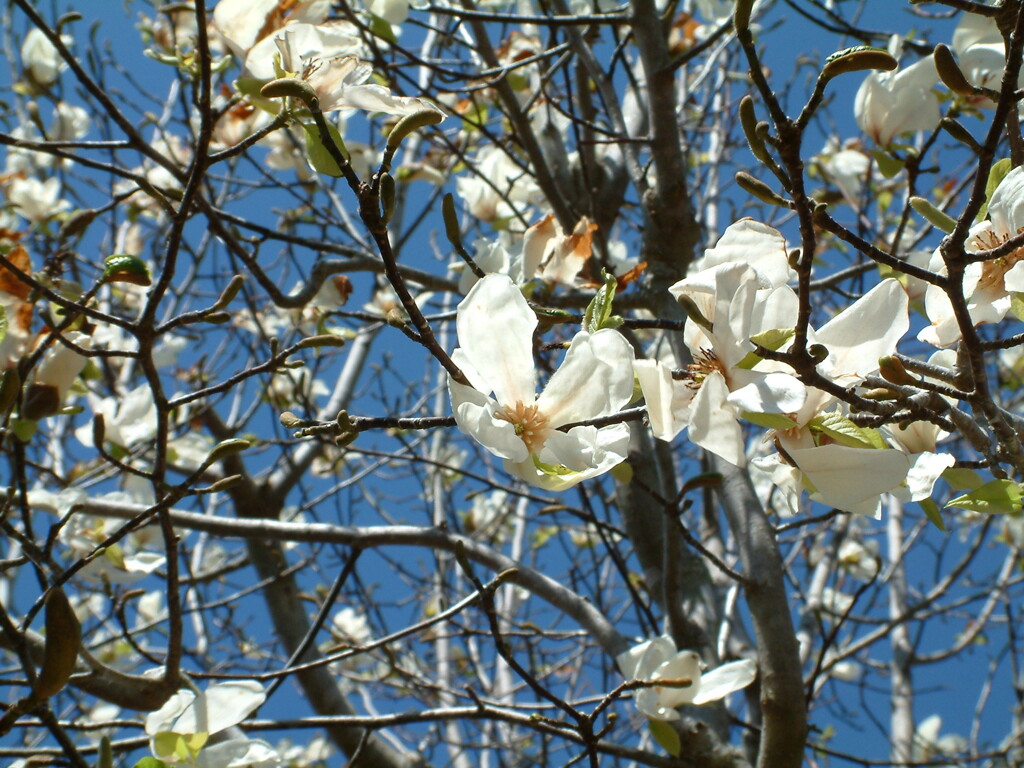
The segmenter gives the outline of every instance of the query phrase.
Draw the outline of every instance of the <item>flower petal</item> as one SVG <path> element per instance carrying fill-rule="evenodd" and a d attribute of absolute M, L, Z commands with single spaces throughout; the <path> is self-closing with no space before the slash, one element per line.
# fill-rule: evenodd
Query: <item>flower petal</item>
<path fill-rule="evenodd" d="M 645 399 L 647 412 L 652 432 L 656 438 L 669 442 L 688 425 L 691 405 L 695 392 L 682 383 L 673 381 L 670 367 L 654 360 L 636 360 L 633 367 Z"/>
<path fill-rule="evenodd" d="M 908 298 L 899 281 L 887 278 L 816 332 L 815 339 L 829 350 L 829 359 L 824 365 L 831 366 L 830 375 L 852 376 L 859 380 L 877 370 L 879 357 L 891 354 L 896 348 L 896 344 L 909 329 Z"/>
<path fill-rule="evenodd" d="M 521 438 L 516 434 L 514 425 L 507 420 L 495 418 L 495 414 L 498 406 L 495 400 L 483 394 L 473 387 L 466 386 L 449 379 L 449 391 L 454 416 L 460 429 L 478 441 L 489 451 L 500 458 L 517 462 L 529 460 L 529 450 Z"/>
<path fill-rule="evenodd" d="M 489 391 L 493 392 L 498 403 L 503 406 L 514 406 L 518 403 L 531 404 L 536 400 L 536 374 L 533 358 L 533 334 L 537 324 L 537 318 L 520 291 L 506 275 L 486 275 L 478 282 L 458 306 L 457 317 L 457 332 L 461 348 Z"/>
<path fill-rule="evenodd" d="M 893 449 L 866 449 L 830 444 L 811 448 L 787 451 L 815 487 L 825 503 L 842 510 L 857 514 L 863 511 L 865 502 L 873 502 L 878 495 L 900 486 L 905 479 L 911 464 L 903 452 Z"/>
<path fill-rule="evenodd" d="M 989 207 L 989 214 L 993 228 L 997 233 L 1005 235 L 1015 235 L 1020 227 L 1024 225 L 1024 168 L 1018 167 L 1008 172 L 992 194 Z"/>
<path fill-rule="evenodd" d="M 592 334 L 578 333 L 574 338 L 561 365 L 550 379 L 537 401 L 538 410 L 547 417 L 553 427 L 615 413 L 630 401 L 633 390 L 633 349 L 622 335 L 615 330 L 605 329 Z"/>
<path fill-rule="evenodd" d="M 738 415 L 734 407 L 728 403 L 729 390 L 723 376 L 716 372 L 707 376 L 702 383 L 691 406 L 689 437 L 692 442 L 738 466 L 743 466 L 746 460 L 744 440 L 742 430 L 736 420 Z"/>
<path fill-rule="evenodd" d="M 701 679 L 699 689 L 692 700 L 692 704 L 699 705 L 719 700 L 730 694 L 747 686 L 755 679 L 757 670 L 755 662 L 749 659 L 745 659 L 723 665 L 703 675 Z"/>
<path fill-rule="evenodd" d="M 788 253 L 785 239 L 779 231 L 768 225 L 749 218 L 744 218 L 730 225 L 713 248 L 707 249 L 697 269 L 702 270 L 730 262 L 748 264 L 768 279 L 772 286 L 778 286 L 796 278 L 796 274 L 788 264 Z"/>

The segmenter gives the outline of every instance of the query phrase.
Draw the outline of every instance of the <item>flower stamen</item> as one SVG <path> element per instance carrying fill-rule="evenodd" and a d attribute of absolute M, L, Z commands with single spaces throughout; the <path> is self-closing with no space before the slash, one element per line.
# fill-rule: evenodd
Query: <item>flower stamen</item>
<path fill-rule="evenodd" d="M 527 405 L 519 401 L 513 406 L 504 406 L 495 413 L 495 417 L 513 424 L 516 433 L 528 448 L 531 454 L 537 454 L 541 449 L 550 430 L 547 417 L 539 412 L 536 404 Z"/>
<path fill-rule="evenodd" d="M 981 289 L 997 288 L 1002 289 L 1004 277 L 1009 270 L 1020 261 L 1024 260 L 1024 248 L 1018 248 L 1007 255 L 984 262 L 982 266 L 982 273 L 977 287 Z M 997 233 L 990 230 L 979 233 L 974 237 L 974 243 L 980 250 L 991 250 L 1000 246 L 1020 233 Z"/>
<path fill-rule="evenodd" d="M 700 388 L 707 376 L 717 371 L 727 377 L 727 372 L 723 364 L 714 350 L 702 347 L 695 355 L 695 362 L 690 364 L 684 369 L 673 373 L 674 379 L 683 381 L 688 389 L 696 390 Z"/>

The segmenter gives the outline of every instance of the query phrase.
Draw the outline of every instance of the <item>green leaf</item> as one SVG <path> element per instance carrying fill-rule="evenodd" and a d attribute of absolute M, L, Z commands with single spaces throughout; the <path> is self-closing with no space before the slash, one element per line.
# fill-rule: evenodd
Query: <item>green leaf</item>
<path fill-rule="evenodd" d="M 167 768 L 167 764 L 157 758 L 151 756 L 147 756 L 139 760 L 132 768 Z"/>
<path fill-rule="evenodd" d="M 209 738 L 209 732 L 200 732 L 196 733 L 183 735 L 183 740 L 192 755 L 197 755 L 207 742 Z"/>
<path fill-rule="evenodd" d="M 604 271 L 604 283 L 588 305 L 582 323 L 582 329 L 588 333 L 593 333 L 603 328 L 614 328 L 622 324 L 622 318 L 611 316 L 612 308 L 617 286 L 616 277 Z"/>
<path fill-rule="evenodd" d="M 649 729 L 655 741 L 673 757 L 678 757 L 681 752 L 681 741 L 678 733 L 672 725 L 668 722 L 659 720 L 649 719 L 648 721 Z"/>
<path fill-rule="evenodd" d="M 158 756 L 172 756 L 176 754 L 177 749 L 180 736 L 176 733 L 168 731 L 163 731 L 156 734 L 153 738 L 153 749 Z"/>
<path fill-rule="evenodd" d="M 564 476 L 577 474 L 577 472 L 562 464 L 549 464 L 541 461 L 537 455 L 532 455 L 533 462 L 536 468 L 542 473 L 553 476 Z"/>
<path fill-rule="evenodd" d="M 1024 294 L 1018 293 L 1010 293 L 1011 300 L 1010 311 L 1018 320 L 1024 321 Z"/>
<path fill-rule="evenodd" d="M 782 414 L 770 413 L 758 413 L 745 411 L 741 414 L 741 418 L 757 426 L 769 429 L 774 429 L 785 430 L 797 426 L 797 422 Z"/>
<path fill-rule="evenodd" d="M 778 351 L 795 336 L 795 329 L 782 328 L 768 330 L 750 337 L 751 342 L 771 351 Z M 749 370 L 756 366 L 763 359 L 754 352 L 749 352 L 736 367 Z"/>
<path fill-rule="evenodd" d="M 615 480 L 621 484 L 627 484 L 631 482 L 634 475 L 634 471 L 631 465 L 628 461 L 624 461 L 611 469 L 610 473 Z"/>
<path fill-rule="evenodd" d="M 941 531 L 947 532 L 938 506 L 934 500 L 929 497 L 918 502 L 920 506 L 925 513 L 930 522 Z"/>
<path fill-rule="evenodd" d="M 944 470 L 941 476 L 954 490 L 969 489 L 976 489 L 980 487 L 984 484 L 984 478 L 976 471 L 971 469 L 951 467 Z"/>
<path fill-rule="evenodd" d="M 109 255 L 104 262 L 103 281 L 108 283 L 115 282 L 123 282 L 146 287 L 153 283 L 146 263 L 137 256 L 125 253 Z"/>
<path fill-rule="evenodd" d="M 369 27 L 371 32 L 376 36 L 389 42 L 389 43 L 397 45 L 398 41 L 390 24 L 382 18 L 375 15 L 371 14 L 371 19 Z"/>
<path fill-rule="evenodd" d="M 1010 158 L 1004 158 L 997 161 L 991 166 L 988 179 L 986 183 L 985 197 L 985 201 L 980 209 L 976 220 L 980 222 L 987 216 L 989 202 L 994 191 L 1013 167 L 1012 162 Z"/>
<path fill-rule="evenodd" d="M 954 499 L 947 503 L 947 507 L 956 507 L 987 514 L 1012 514 L 1020 512 L 1023 506 L 1021 486 L 1012 480 L 1004 479 L 997 479 L 988 482 L 968 493 Z"/>
<path fill-rule="evenodd" d="M 848 447 L 882 449 L 888 448 L 877 430 L 859 427 L 849 419 L 838 412 L 831 412 L 817 416 L 808 423 L 808 427 L 813 431 L 827 435 L 840 444 Z"/>
<path fill-rule="evenodd" d="M 342 176 L 341 168 L 321 140 L 319 131 L 315 124 L 303 124 L 306 137 L 307 156 L 310 163 L 317 172 L 334 177 Z M 342 156 L 349 160 L 350 155 L 345 147 L 343 140 L 336 126 L 328 122 L 327 124 L 328 132 L 341 152 Z"/>
<path fill-rule="evenodd" d="M 121 547 L 115 543 L 116 544 L 111 544 L 105 548 L 104 555 L 111 563 L 116 568 L 120 570 L 127 570 L 123 551 Z"/>
<path fill-rule="evenodd" d="M 108 735 L 104 734 L 100 739 L 97 762 L 95 768 L 114 768 L 113 756 L 110 739 Z"/>
<path fill-rule="evenodd" d="M 880 172 L 885 178 L 892 178 L 901 172 L 904 167 L 904 161 L 895 157 L 882 149 L 876 149 L 871 151 Z"/>
<path fill-rule="evenodd" d="M 0 341 L 2 343 L 7 334 L 8 326 L 6 311 L 4 307 L 0 305 Z"/>
<path fill-rule="evenodd" d="M 11 426 L 12 430 L 18 439 L 24 443 L 28 443 L 34 435 L 37 429 L 37 420 L 16 418 L 11 420 Z"/>

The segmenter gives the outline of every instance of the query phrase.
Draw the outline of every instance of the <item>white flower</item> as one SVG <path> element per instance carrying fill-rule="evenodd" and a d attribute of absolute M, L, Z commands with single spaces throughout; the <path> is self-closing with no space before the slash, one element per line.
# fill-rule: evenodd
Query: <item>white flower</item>
<path fill-rule="evenodd" d="M 664 680 L 691 680 L 690 686 L 654 686 L 641 689 L 635 699 L 638 710 L 651 719 L 669 721 L 681 718 L 676 708 L 684 704 L 701 705 L 720 700 L 750 684 L 756 678 L 756 663 L 749 659 L 728 663 L 705 674 L 701 673 L 701 657 L 694 651 L 678 651 L 672 638 L 667 635 L 640 644 L 617 657 L 617 663 L 624 676 L 631 679 L 653 682 Z"/>
<path fill-rule="evenodd" d="M 145 729 L 151 740 L 151 749 L 154 755 L 169 765 L 194 764 L 210 768 L 229 768 L 257 763 L 261 765 L 277 765 L 276 754 L 263 743 L 245 738 L 231 739 L 206 747 L 208 738 L 243 721 L 264 702 L 266 696 L 262 686 L 255 681 L 243 680 L 210 685 L 202 695 L 183 689 L 172 695 L 160 709 L 147 715 Z"/>
<path fill-rule="evenodd" d="M 873 72 L 864 80 L 855 97 L 854 112 L 859 127 L 879 145 L 889 145 L 898 135 L 908 132 L 933 129 L 941 118 L 938 100 L 931 88 L 938 83 L 938 75 L 930 55 L 907 67 L 889 72 Z M 899 45 L 890 45 L 891 50 Z"/>
<path fill-rule="evenodd" d="M 974 86 L 998 90 L 1000 86 L 1006 63 L 1006 54 L 1005 43 L 994 18 L 987 17 L 972 13 L 964 13 L 954 32 L 951 46 L 956 56 L 957 63 L 966 80 Z M 979 108 L 992 109 L 996 106 L 991 99 L 983 96 L 965 98 L 958 94 L 957 99 L 966 101 L 971 105 Z M 1019 84 L 1024 83 L 1024 72 L 1018 79 Z"/>
<path fill-rule="evenodd" d="M 847 203 L 857 206 L 870 166 L 869 156 L 859 149 L 859 141 L 854 140 L 845 142 L 840 146 L 836 139 L 830 138 L 825 147 L 817 158 L 823 175 L 838 187 Z"/>
<path fill-rule="evenodd" d="M 904 452 L 878 445 L 873 448 L 840 443 L 825 428 L 819 431 L 820 417 L 841 420 L 841 412 L 825 413 L 835 402 L 835 397 L 821 390 L 808 388 L 806 400 L 801 408 L 790 416 L 795 426 L 777 431 L 777 439 L 789 460 L 794 462 L 804 474 L 822 502 L 856 514 L 880 514 L 880 494 L 900 486 L 907 476 L 911 463 Z M 892 279 L 883 281 L 817 331 L 809 328 L 809 343 L 824 345 L 829 355 L 818 366 L 818 371 L 843 387 L 855 386 L 878 368 L 878 358 L 893 353 L 899 340 L 909 328 L 907 296 L 897 281 Z"/>
<path fill-rule="evenodd" d="M 921 721 L 917 727 L 913 738 L 912 761 L 925 763 L 935 759 L 966 752 L 968 748 L 968 742 L 962 736 L 955 734 L 939 735 L 942 724 L 941 716 L 934 714 Z"/>
<path fill-rule="evenodd" d="M 213 17 L 214 26 L 229 47 L 240 59 L 244 59 L 248 51 L 283 25 L 302 22 L 317 24 L 325 19 L 330 10 L 330 0 L 302 0 L 292 3 L 283 3 L 278 0 L 219 0 L 214 10 Z"/>
<path fill-rule="evenodd" d="M 6 332 L 0 340 L 0 370 L 15 366 L 28 349 L 33 311 L 33 305 L 28 300 L 31 294 L 31 286 L 21 281 L 13 272 L 0 265 L 0 307 L 3 311 L 6 322 Z M 7 259 L 22 272 L 30 274 L 33 270 L 30 256 L 24 247 L 16 246 L 8 252 Z"/>
<path fill-rule="evenodd" d="M 59 409 L 72 385 L 88 360 L 75 349 L 59 342 L 54 342 L 52 346 L 46 351 L 36 368 L 31 373 L 31 383 L 22 402 L 22 417 L 35 420 L 55 414 Z M 74 331 L 67 334 L 67 340 L 80 348 L 89 349 L 91 345 L 91 338 L 80 332 Z"/>
<path fill-rule="evenodd" d="M 501 148 L 491 143 L 479 150 L 473 161 L 473 172 L 459 176 L 456 180 L 456 190 L 471 215 L 484 221 L 491 222 L 497 219 L 508 219 L 514 217 L 517 208 L 521 210 L 532 203 L 540 194 L 540 189 L 533 177 L 523 164 L 518 164 Z"/>
<path fill-rule="evenodd" d="M 345 607 L 336 613 L 332 619 L 332 633 L 345 642 L 363 646 L 371 640 L 372 634 L 365 614 L 351 607 Z"/>
<path fill-rule="evenodd" d="M 52 177 L 44 181 L 34 178 L 14 178 L 8 183 L 7 194 L 8 199 L 17 209 L 19 214 L 32 223 L 41 223 L 71 207 L 69 202 L 60 198 L 61 184 L 58 178 Z"/>
<path fill-rule="evenodd" d="M 653 434 L 661 440 L 671 440 L 686 427 L 690 441 L 740 467 L 746 462 L 743 432 L 737 420 L 747 414 L 783 414 L 798 410 L 804 403 L 806 388 L 788 373 L 747 369 L 748 356 L 755 350 L 750 338 L 763 331 L 794 326 L 798 304 L 795 293 L 785 285 L 774 289 L 765 274 L 744 263 L 729 259 L 672 286 L 669 291 L 691 303 L 703 320 L 688 319 L 683 334 L 693 359 L 680 380 L 674 380 L 670 367 L 654 360 L 639 360 L 633 365 L 645 398 Z M 758 262 L 758 256 L 751 252 L 751 259 Z"/>
<path fill-rule="evenodd" d="M 855 539 L 848 538 L 841 544 L 837 554 L 837 561 L 840 567 L 847 571 L 853 576 L 862 580 L 869 581 L 875 577 L 879 569 L 879 561 L 877 551 L 877 546 L 868 546 Z M 868 543 L 874 545 L 873 541 Z"/>
<path fill-rule="evenodd" d="M 32 28 L 26 35 L 21 48 L 21 54 L 22 62 L 28 75 L 33 82 L 44 87 L 52 85 L 57 81 L 60 72 L 68 67 L 59 54 L 56 48 L 39 28 Z M 67 36 L 62 36 L 62 41 L 67 45 L 71 45 L 72 39 Z"/>
<path fill-rule="evenodd" d="M 148 441 L 154 437 L 157 427 L 157 413 L 151 390 L 148 384 L 143 384 L 122 396 L 99 399 L 90 398 L 93 413 L 103 415 L 105 428 L 105 440 L 127 449 L 134 445 Z M 74 431 L 77 438 L 84 446 L 93 446 L 92 431 L 94 422 L 90 421 Z"/>
<path fill-rule="evenodd" d="M 1024 247 L 997 259 L 969 264 L 964 273 L 962 290 L 974 325 L 1001 321 L 1010 309 L 1011 294 L 1024 291 Z M 972 226 L 965 246 L 968 253 L 995 248 L 1018 234 L 1024 224 L 1024 168 L 1018 167 L 1008 173 L 993 192 L 989 204 L 989 219 Z M 940 347 L 955 343 L 960 337 L 960 330 L 946 293 L 936 286 L 929 284 L 925 292 L 925 309 L 931 325 L 922 330 L 918 337 L 922 341 Z M 946 269 L 940 252 L 936 249 L 929 264 L 929 270 L 945 273 Z"/>
<path fill-rule="evenodd" d="M 460 347 L 452 355 L 472 386 L 466 386 L 449 379 L 452 406 L 459 429 L 475 438 L 491 453 L 505 460 L 505 469 L 532 484 L 550 490 L 562 490 L 607 471 L 626 459 L 630 431 L 624 423 L 599 427 L 579 425 L 562 432 L 558 427 L 616 413 L 630 401 L 633 389 L 632 348 L 618 332 L 607 329 L 591 334 L 576 334 L 561 365 L 538 397 L 533 352 L 533 336 L 538 320 L 521 293 L 507 276 L 489 275 L 478 282 L 458 307 L 457 326 Z"/>
<path fill-rule="evenodd" d="M 693 272 L 698 273 L 728 263 L 744 264 L 750 266 L 758 273 L 760 281 L 766 284 L 760 287 L 778 287 L 796 279 L 796 273 L 789 263 L 787 245 L 784 237 L 777 229 L 750 218 L 743 218 L 732 224 L 726 229 L 714 247 L 705 250 L 703 257 L 695 262 Z"/>

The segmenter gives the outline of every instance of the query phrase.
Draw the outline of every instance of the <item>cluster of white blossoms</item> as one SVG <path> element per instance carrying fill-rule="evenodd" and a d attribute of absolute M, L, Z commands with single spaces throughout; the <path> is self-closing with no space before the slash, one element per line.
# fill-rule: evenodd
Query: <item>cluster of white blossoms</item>
<path fill-rule="evenodd" d="M 539 395 L 532 343 L 538 320 L 517 286 L 505 275 L 489 275 L 476 284 L 458 308 L 459 347 L 453 356 L 471 386 L 450 382 L 453 411 L 460 428 L 505 462 L 505 470 L 539 487 L 558 491 L 609 470 L 626 459 L 629 435 L 626 424 L 585 424 L 618 413 L 633 397 L 634 376 L 643 395 L 653 435 L 667 441 L 687 429 L 690 441 L 738 466 L 747 463 L 748 448 L 743 423 L 764 428 L 779 452 L 755 460 L 756 467 L 781 488 L 809 489 L 815 499 L 848 512 L 878 514 L 882 493 L 893 492 L 911 500 L 927 499 L 938 476 L 951 464 L 951 457 L 934 452 L 942 434 L 930 424 L 879 430 L 860 428 L 850 418 L 847 407 L 835 395 L 803 383 L 786 364 L 758 357 L 758 347 L 784 352 L 792 341 L 799 308 L 783 235 L 770 227 L 747 218 L 732 225 L 695 266 L 695 272 L 669 289 L 689 310 L 683 336 L 693 362 L 682 370 L 672 360 L 634 359 L 633 350 L 622 335 L 610 328 L 574 336 L 563 363 Z M 879 370 L 879 359 L 892 354 L 909 328 L 907 293 L 898 281 L 888 278 L 819 328 L 808 327 L 808 343 L 824 351 L 816 371 L 840 388 L 856 387 Z"/>
<path fill-rule="evenodd" d="M 856 95 L 854 106 L 855 117 L 861 130 L 880 146 L 890 145 L 901 134 L 934 129 L 941 119 L 939 95 L 932 90 L 941 83 L 933 55 L 929 55 L 910 65 L 891 72 L 874 72 L 866 77 Z M 971 13 L 964 13 L 953 35 L 950 49 L 967 84 L 976 89 L 998 89 L 1005 65 L 1005 49 L 1003 39 L 994 19 Z M 966 95 L 961 93 L 952 95 L 972 108 L 993 108 L 993 102 L 984 95 Z M 889 53 L 898 59 L 903 40 L 894 35 L 889 44 Z"/>

